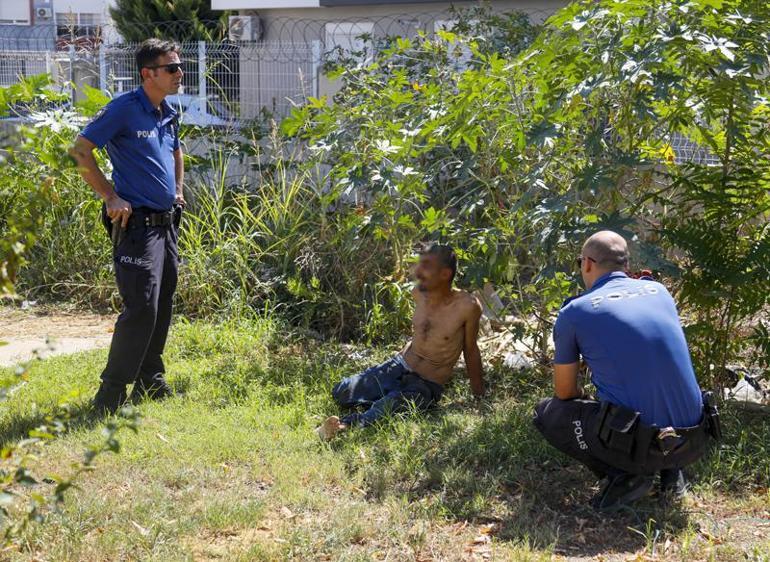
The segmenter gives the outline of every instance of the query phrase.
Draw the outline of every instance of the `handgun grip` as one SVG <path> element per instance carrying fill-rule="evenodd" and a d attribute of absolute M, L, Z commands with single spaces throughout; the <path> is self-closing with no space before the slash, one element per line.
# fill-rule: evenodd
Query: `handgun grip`
<path fill-rule="evenodd" d="M 114 250 L 119 246 L 123 239 L 125 234 L 125 228 L 118 223 L 113 223 L 111 227 L 111 238 Z"/>

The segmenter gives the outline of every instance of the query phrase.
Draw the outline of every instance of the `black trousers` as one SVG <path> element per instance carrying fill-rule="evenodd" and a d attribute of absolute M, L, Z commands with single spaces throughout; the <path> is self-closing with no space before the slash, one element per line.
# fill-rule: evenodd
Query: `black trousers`
<path fill-rule="evenodd" d="M 173 225 L 146 227 L 141 220 L 141 211 L 136 211 L 122 241 L 112 250 L 117 286 L 123 301 L 123 308 L 116 322 L 106 367 L 100 377 L 105 383 L 123 387 L 140 379 L 150 383 L 165 372 L 162 357 L 172 316 L 172 300 L 177 285 L 178 269 L 178 244 L 179 212 Z M 109 233 L 113 227 L 104 212 L 103 221 Z"/>
<path fill-rule="evenodd" d="M 612 449 L 599 438 L 599 415 L 601 403 L 594 400 L 574 399 L 565 401 L 554 397 L 543 400 L 536 406 L 533 423 L 550 444 L 562 452 L 584 464 L 599 478 L 618 474 L 622 472 L 637 474 L 654 474 L 661 470 L 679 469 L 695 461 L 704 454 L 706 441 L 705 435 L 687 440 L 670 453 L 665 455 L 654 446 L 648 446 L 642 458 Z"/>

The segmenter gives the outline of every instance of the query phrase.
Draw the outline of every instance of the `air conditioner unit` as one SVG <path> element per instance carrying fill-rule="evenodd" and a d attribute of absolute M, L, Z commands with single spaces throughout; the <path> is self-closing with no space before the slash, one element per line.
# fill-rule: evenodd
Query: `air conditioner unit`
<path fill-rule="evenodd" d="M 35 14 L 36 12 L 36 19 L 49 19 L 53 17 L 53 12 L 52 8 L 48 7 L 41 7 L 36 9 Z"/>
<path fill-rule="evenodd" d="M 230 16 L 228 21 L 229 27 L 228 38 L 232 41 L 257 41 L 261 39 L 262 35 L 262 23 L 261 19 L 255 16 Z"/>

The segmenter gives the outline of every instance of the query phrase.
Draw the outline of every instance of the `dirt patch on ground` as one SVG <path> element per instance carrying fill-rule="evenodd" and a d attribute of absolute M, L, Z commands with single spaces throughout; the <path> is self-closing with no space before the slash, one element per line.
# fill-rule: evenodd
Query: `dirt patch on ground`
<path fill-rule="evenodd" d="M 8 307 L 0 307 L 0 367 L 6 367 L 30 360 L 38 356 L 47 357 L 53 355 L 65 354 L 108 346 L 110 342 L 115 318 L 113 315 L 101 315 L 81 312 L 71 313 L 61 310 L 32 308 L 25 310 Z"/>

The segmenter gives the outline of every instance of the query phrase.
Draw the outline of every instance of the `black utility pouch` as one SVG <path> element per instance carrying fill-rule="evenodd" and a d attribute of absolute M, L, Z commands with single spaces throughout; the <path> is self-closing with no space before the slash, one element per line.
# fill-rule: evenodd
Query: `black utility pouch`
<path fill-rule="evenodd" d="M 175 204 L 173 208 L 173 222 L 174 226 L 178 229 L 180 227 L 182 218 L 183 210 L 183 205 Z"/>
<path fill-rule="evenodd" d="M 716 403 L 716 399 L 712 391 L 704 391 L 703 394 L 704 415 L 706 419 L 706 431 L 710 436 L 716 440 L 722 440 L 722 433 L 718 410 Z"/>
<path fill-rule="evenodd" d="M 639 422 L 640 413 L 626 408 L 607 403 L 603 403 L 600 412 L 600 417 L 602 420 L 599 431 L 599 438 L 607 448 L 630 455 L 634 447 L 636 435 L 636 429 Z"/>

